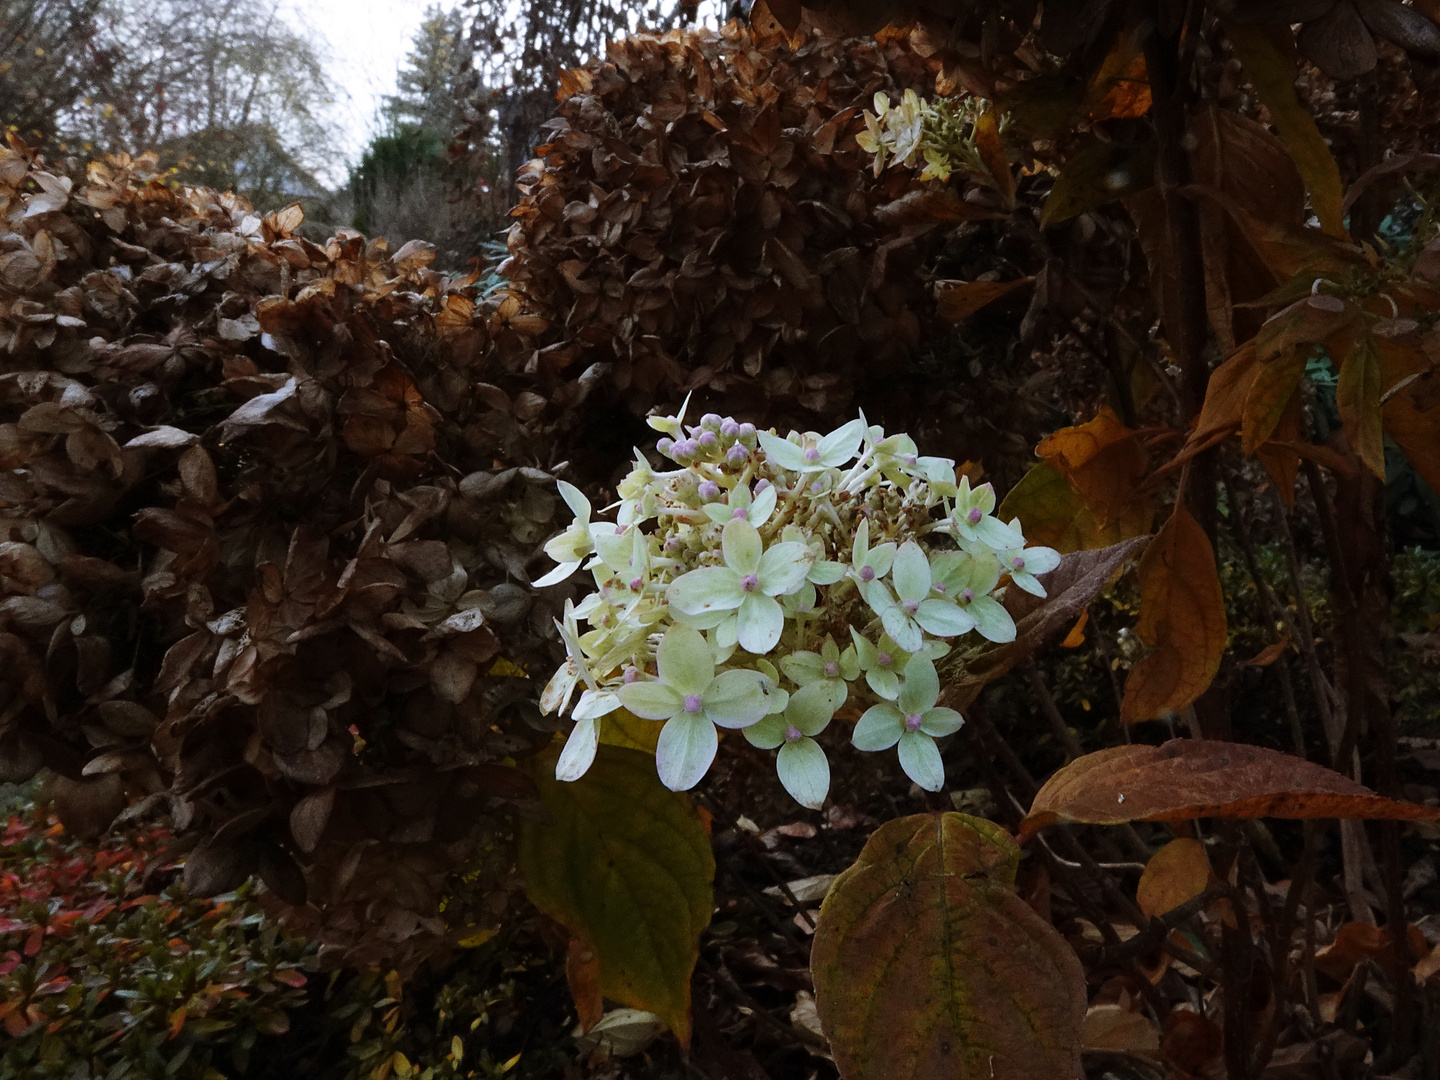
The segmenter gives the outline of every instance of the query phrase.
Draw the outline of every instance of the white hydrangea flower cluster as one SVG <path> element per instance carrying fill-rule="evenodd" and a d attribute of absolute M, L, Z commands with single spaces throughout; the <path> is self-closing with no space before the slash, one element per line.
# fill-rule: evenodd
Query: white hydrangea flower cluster
<path fill-rule="evenodd" d="M 855 136 L 861 150 L 874 155 L 874 174 L 878 177 L 888 165 L 917 166 L 922 158 L 926 164 L 920 178 L 946 180 L 957 170 L 983 179 L 988 176 L 988 169 L 975 143 L 975 123 L 985 104 L 981 99 L 967 96 L 930 102 L 920 98 L 914 90 L 907 89 L 898 103 L 893 103 L 884 92 L 877 93 L 873 100 L 876 112 L 864 112 L 866 128 Z"/>
<path fill-rule="evenodd" d="M 912 438 L 869 425 L 862 416 L 825 435 L 792 432 L 786 437 L 712 414 L 687 427 L 681 415 L 649 420 L 664 435 L 656 448 L 678 468 L 656 472 L 637 449 L 635 468 L 620 485 L 615 523 L 591 520 L 592 508 L 578 488 L 559 482 L 576 522 L 544 548 L 559 565 L 535 584 L 555 584 L 584 567 L 596 587 L 578 606 L 568 604 L 560 628 L 569 656 L 541 698 L 545 711 L 564 710 L 582 685 L 571 715 L 576 722 L 556 767 L 559 780 L 577 780 L 593 762 L 605 717 L 619 709 L 662 723 L 656 753 L 659 776 L 671 790 L 689 790 L 707 772 L 718 749 L 718 728 L 739 729 L 755 747 L 777 750 L 777 773 L 788 792 L 803 805 L 818 809 L 829 791 L 829 764 L 818 738 L 842 710 L 857 719 L 850 739 L 862 751 L 897 749 L 902 768 L 923 789 L 940 791 L 945 777 L 936 739 L 955 733 L 964 722 L 960 714 L 941 705 L 937 662 L 958 638 L 972 633 L 996 643 L 1014 640 L 1016 625 L 996 597 L 1008 584 L 1044 596 L 1036 576 L 1058 566 L 1059 554 L 1046 547 L 1026 547 L 1020 524 L 996 518 L 992 486 L 972 486 L 948 458 L 920 456 Z"/>

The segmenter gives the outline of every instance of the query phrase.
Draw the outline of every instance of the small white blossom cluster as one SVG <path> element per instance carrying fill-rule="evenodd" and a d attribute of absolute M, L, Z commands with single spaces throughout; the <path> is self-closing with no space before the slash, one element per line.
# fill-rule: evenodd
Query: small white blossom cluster
<path fill-rule="evenodd" d="M 655 751 L 660 779 L 673 790 L 689 789 L 709 770 L 718 746 L 717 727 L 740 730 L 757 747 L 777 750 L 777 772 L 786 789 L 803 805 L 818 809 L 829 790 L 829 764 L 817 738 L 854 698 L 852 744 L 868 752 L 897 747 L 902 768 L 921 787 L 937 792 L 945 780 L 937 738 L 953 734 L 964 723 L 958 712 L 938 705 L 941 687 L 935 665 L 956 639 L 972 632 L 995 643 L 1014 640 L 1015 624 L 995 595 L 1007 583 L 1044 596 L 1036 576 L 1055 568 L 1060 556 L 1049 548 L 1026 548 L 1019 522 L 997 520 L 992 486 L 973 487 L 948 458 L 920 456 L 912 439 L 856 419 L 825 435 L 791 432 L 787 438 L 711 414 L 688 427 L 681 416 L 650 419 L 665 434 L 656 447 L 678 467 L 656 472 L 637 449 L 635 468 L 619 486 L 615 523 L 591 520 L 592 509 L 580 490 L 562 481 L 559 488 L 577 519 L 544 549 L 560 565 L 535 584 L 553 585 L 584 567 L 596 587 L 578 606 L 567 604 L 561 632 L 570 655 L 541 698 L 546 712 L 568 708 L 577 687 L 584 686 L 571 715 L 576 723 L 557 764 L 557 778 L 574 781 L 591 766 L 606 716 L 622 708 L 641 718 L 664 722 Z"/>
<path fill-rule="evenodd" d="M 889 163 L 912 167 L 924 159 L 925 167 L 920 180 L 947 180 L 954 169 L 983 178 L 988 177 L 988 170 L 974 142 L 975 121 L 982 104 L 977 98 L 943 99 L 934 103 L 921 100 L 913 90 L 906 90 L 897 105 L 883 91 L 874 96 L 875 113 L 865 111 L 866 130 L 857 134 L 856 140 L 861 149 L 874 156 L 874 174 L 878 177 Z"/>

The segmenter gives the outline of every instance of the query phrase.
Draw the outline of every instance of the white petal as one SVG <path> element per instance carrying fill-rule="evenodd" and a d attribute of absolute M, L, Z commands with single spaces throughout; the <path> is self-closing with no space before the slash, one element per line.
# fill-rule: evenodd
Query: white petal
<path fill-rule="evenodd" d="M 1023 536 L 1015 530 L 1003 524 L 996 518 L 987 516 L 982 518 L 974 527 L 976 533 L 982 543 L 997 550 L 1005 550 L 1018 547 L 1023 543 Z"/>
<path fill-rule="evenodd" d="M 882 698 L 892 702 L 898 697 L 900 690 L 900 679 L 893 669 L 873 667 L 866 672 L 866 681 L 872 691 Z"/>
<path fill-rule="evenodd" d="M 537 588 L 548 587 L 559 583 L 570 577 L 581 565 L 580 561 L 561 563 L 542 577 L 532 582 L 532 587 Z"/>
<path fill-rule="evenodd" d="M 797 685 L 803 686 L 824 677 L 824 661 L 819 654 L 808 651 L 799 651 L 781 658 L 779 662 L 780 669 Z"/>
<path fill-rule="evenodd" d="M 805 464 L 802 449 L 797 445 L 767 431 L 758 431 L 757 436 L 761 446 L 770 462 L 781 468 L 797 472 L 802 470 Z"/>
<path fill-rule="evenodd" d="M 598 722 L 593 718 L 579 721 L 575 724 L 557 761 L 555 774 L 557 781 L 572 782 L 579 779 L 590 767 L 596 754 L 599 740 Z"/>
<path fill-rule="evenodd" d="M 771 597 L 760 593 L 752 593 L 747 595 L 737 611 L 737 639 L 740 646 L 755 655 L 763 655 L 769 652 L 779 641 L 784 625 L 784 613 L 778 602 Z"/>
<path fill-rule="evenodd" d="M 838 467 L 847 463 L 857 455 L 866 430 L 866 425 L 862 419 L 854 419 L 821 439 L 817 448 L 820 454 L 820 464 L 827 467 Z"/>
<path fill-rule="evenodd" d="M 868 519 L 862 519 L 857 528 L 852 545 L 852 565 L 858 568 L 865 563 L 868 550 L 869 534 L 869 526 Z"/>
<path fill-rule="evenodd" d="M 1046 547 L 1033 547 L 1024 549 L 1023 554 L 1027 572 L 1036 575 L 1045 574 L 1055 569 L 1060 565 L 1061 557 L 1057 550 Z"/>
<path fill-rule="evenodd" d="M 952 709 L 942 707 L 938 707 L 925 711 L 922 715 L 921 731 L 933 737 L 942 737 L 954 734 L 963 726 L 964 720 L 960 713 Z"/>
<path fill-rule="evenodd" d="M 563 499 L 575 515 L 578 522 L 588 523 L 592 510 L 591 505 L 585 495 L 575 486 L 563 480 L 558 480 L 557 485 Z"/>
<path fill-rule="evenodd" d="M 923 656 L 914 654 L 907 663 L 904 670 L 904 682 L 898 701 L 899 709 L 907 715 L 923 712 L 934 707 L 938 699 L 940 687 L 937 673 L 934 664 Z"/>
<path fill-rule="evenodd" d="M 676 791 L 688 790 L 698 783 L 713 762 L 718 744 L 718 736 L 714 725 L 702 715 L 680 713 L 668 721 L 662 729 L 657 741 L 656 756 L 658 775 L 665 786 Z"/>
<path fill-rule="evenodd" d="M 798 589 L 804 584 L 815 557 L 806 544 L 795 541 L 788 541 L 773 545 L 759 560 L 757 576 L 761 590 L 771 596 L 788 595 Z"/>
<path fill-rule="evenodd" d="M 923 644 L 923 635 L 918 625 L 912 620 L 897 606 L 892 606 L 881 613 L 882 623 L 886 632 L 892 637 L 900 649 L 906 652 L 917 652 Z"/>
<path fill-rule="evenodd" d="M 869 552 L 867 562 L 874 571 L 877 579 L 885 577 L 890 571 L 894 560 L 897 548 L 893 542 L 889 542 L 878 545 Z"/>
<path fill-rule="evenodd" d="M 717 676 L 703 695 L 702 701 L 705 715 L 715 724 L 729 728 L 744 728 L 758 722 L 767 715 L 770 703 L 763 690 L 763 677 L 758 672 L 737 669 L 724 672 Z"/>
<path fill-rule="evenodd" d="M 944 785 L 944 769 L 940 753 L 931 737 L 919 731 L 907 731 L 900 738 L 898 751 L 900 763 L 906 774 L 923 789 L 934 792 L 941 790 Z"/>
<path fill-rule="evenodd" d="M 1012 571 L 1012 580 L 1016 586 L 1029 593 L 1038 597 L 1046 597 L 1047 593 L 1043 585 L 1032 575 L 1027 571 Z"/>
<path fill-rule="evenodd" d="M 598 691 L 588 689 L 583 692 L 572 713 L 572 719 L 578 721 L 598 718 L 622 708 L 618 695 L 612 691 Z"/>
<path fill-rule="evenodd" d="M 651 680 L 624 684 L 617 689 L 616 693 L 624 707 L 637 716 L 648 720 L 666 720 L 683 710 L 684 700 L 682 695 L 662 682 Z"/>
<path fill-rule="evenodd" d="M 850 631 L 858 659 L 861 666 L 867 669 L 876 664 L 878 656 L 878 650 L 875 645 L 862 635 L 852 626 Z"/>
<path fill-rule="evenodd" d="M 877 579 L 860 585 L 860 590 L 871 609 L 878 615 L 883 615 L 885 611 L 895 607 L 896 602 L 888 586 Z"/>
<path fill-rule="evenodd" d="M 923 600 L 914 619 L 926 632 L 939 637 L 950 637 L 968 633 L 975 625 L 974 619 L 955 604 L 947 600 L 935 599 Z"/>
<path fill-rule="evenodd" d="M 750 743 L 758 748 L 768 750 L 777 748 L 785 742 L 785 731 L 789 725 L 778 715 L 764 717 L 760 722 L 743 728 L 743 735 Z"/>
<path fill-rule="evenodd" d="M 927 555 L 914 540 L 907 540 L 899 549 L 895 557 L 892 572 L 892 580 L 900 600 L 923 600 L 931 590 L 931 571 Z"/>
<path fill-rule="evenodd" d="M 860 750 L 870 752 L 885 750 L 894 745 L 904 732 L 903 717 L 895 705 L 886 702 L 870 707 L 857 723 L 852 734 L 852 743 Z"/>
<path fill-rule="evenodd" d="M 763 542 L 755 526 L 742 519 L 733 519 L 725 525 L 722 534 L 722 549 L 726 566 L 736 574 L 742 576 L 755 573 L 760 569 L 761 557 L 764 550 Z"/>
<path fill-rule="evenodd" d="M 780 749 L 777 758 L 777 773 L 785 789 L 800 804 L 812 809 L 820 809 L 826 797 L 830 782 L 830 770 L 824 750 L 812 739 L 808 737 L 784 744 Z"/>
<path fill-rule="evenodd" d="M 785 716 L 786 721 L 808 736 L 817 735 L 826 727 L 833 716 L 836 708 L 830 688 L 822 683 L 813 683 L 802 688 L 792 695 Z"/>
<path fill-rule="evenodd" d="M 1016 628 L 1013 618 L 999 602 L 988 596 L 977 596 L 967 608 L 974 620 L 977 631 L 988 640 L 997 643 L 1007 643 L 1015 640 Z"/>
<path fill-rule="evenodd" d="M 757 529 L 765 524 L 774 511 L 778 497 L 775 486 L 771 485 L 755 496 L 746 519 Z"/>
<path fill-rule="evenodd" d="M 711 647 L 702 634 L 690 627 L 677 625 L 668 630 L 662 638 L 657 650 L 657 664 L 662 681 L 681 695 L 698 695 L 703 693 L 710 684 L 714 674 L 714 657 Z"/>
<path fill-rule="evenodd" d="M 672 581 L 666 592 L 666 601 L 673 608 L 686 615 L 700 615 L 711 612 L 727 611 L 738 607 L 746 595 L 741 586 L 739 575 L 727 566 L 711 566 L 693 570 Z"/>

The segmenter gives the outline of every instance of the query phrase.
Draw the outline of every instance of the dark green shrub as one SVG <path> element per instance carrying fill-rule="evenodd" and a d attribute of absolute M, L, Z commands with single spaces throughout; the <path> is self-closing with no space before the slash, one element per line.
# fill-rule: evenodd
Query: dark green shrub
<path fill-rule="evenodd" d="M 151 828 L 89 846 L 73 838 L 43 809 L 10 817 L 0 848 L 0 1075 L 35 1078 L 207 1077 L 244 1075 L 264 1037 L 286 1032 L 289 1011 L 303 1002 L 313 948 L 267 923 L 249 888 L 201 901 L 183 896 L 167 830 Z"/>

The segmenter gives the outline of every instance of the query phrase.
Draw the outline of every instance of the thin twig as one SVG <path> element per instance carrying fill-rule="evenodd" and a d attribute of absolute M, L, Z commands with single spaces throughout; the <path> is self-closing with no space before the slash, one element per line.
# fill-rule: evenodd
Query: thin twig
<path fill-rule="evenodd" d="M 1342 732 L 1344 706 L 1333 686 L 1326 677 L 1315 647 L 1315 633 L 1308 603 L 1305 597 L 1299 557 L 1290 523 L 1289 512 L 1276 493 L 1276 500 L 1278 509 L 1279 531 L 1288 571 L 1295 596 L 1295 642 L 1306 662 L 1307 670 L 1310 677 L 1316 706 L 1326 738 L 1326 748 L 1332 755 L 1337 750 Z"/>

